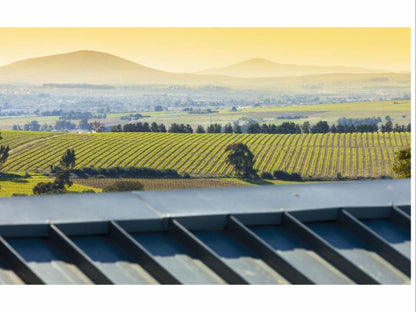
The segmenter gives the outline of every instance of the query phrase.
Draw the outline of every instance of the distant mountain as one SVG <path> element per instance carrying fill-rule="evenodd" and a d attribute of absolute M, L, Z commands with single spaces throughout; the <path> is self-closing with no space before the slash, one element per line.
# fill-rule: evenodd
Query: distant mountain
<path fill-rule="evenodd" d="M 107 83 L 111 84 L 138 83 L 158 83 L 161 81 L 167 82 L 175 78 L 175 74 L 168 73 L 150 68 L 116 56 L 110 54 L 94 51 L 84 51 L 86 50 L 62 54 L 28 59 L 20 61 L 1 67 L 0 68 L 0 82 L 41 83 L 83 83 L 96 84 Z"/>
<path fill-rule="evenodd" d="M 179 85 L 191 87 L 210 86 L 226 87 L 236 89 L 270 90 L 288 93 L 296 93 L 303 92 L 320 94 L 330 92 L 338 94 L 356 92 L 362 93 L 371 90 L 371 92 L 383 94 L 393 90 L 395 95 L 410 92 L 410 74 L 388 73 L 374 73 L 369 70 L 359 68 L 306 66 L 278 64 L 264 59 L 255 59 L 243 62 L 221 69 L 201 72 L 197 74 L 185 73 L 171 73 L 150 68 L 128 60 L 110 54 L 94 51 L 77 51 L 69 53 L 28 59 L 0 67 L 0 83 L 22 83 L 39 85 L 46 84 L 105 85 Z M 232 76 L 250 76 L 250 78 L 234 77 Z"/>
<path fill-rule="evenodd" d="M 386 71 L 378 70 L 373 70 L 355 67 L 333 66 L 316 66 L 306 65 L 284 64 L 276 63 L 266 59 L 260 58 L 254 58 L 256 59 L 251 59 L 231 65 L 226 67 L 209 69 L 197 72 L 197 74 L 216 75 L 223 75 L 235 77 L 250 78 L 271 77 L 294 76 L 319 75 L 324 74 L 347 73 L 386 73 Z"/>

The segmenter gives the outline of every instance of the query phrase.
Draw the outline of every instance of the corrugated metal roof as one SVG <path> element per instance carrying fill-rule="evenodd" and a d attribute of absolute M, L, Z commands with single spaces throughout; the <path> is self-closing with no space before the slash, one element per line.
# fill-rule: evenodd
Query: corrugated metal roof
<path fill-rule="evenodd" d="M 410 179 L 295 185 L 123 193 L 57 195 L 0 199 L 0 283 L 7 284 L 266 284 L 410 284 Z"/>

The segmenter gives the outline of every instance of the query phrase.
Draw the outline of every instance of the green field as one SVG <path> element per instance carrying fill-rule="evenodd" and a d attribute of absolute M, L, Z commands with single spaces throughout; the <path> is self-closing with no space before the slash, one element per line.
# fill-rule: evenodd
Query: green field
<path fill-rule="evenodd" d="M 139 181 L 144 187 L 144 191 L 151 190 L 162 190 L 179 189 L 202 188 L 230 187 L 235 186 L 248 186 L 253 184 L 234 178 L 207 178 L 185 179 L 125 179 L 103 178 L 93 178 L 83 179 L 77 178 L 72 181 L 77 184 L 102 189 L 118 181 L 124 180 L 127 181 Z"/>
<path fill-rule="evenodd" d="M 75 167 L 125 167 L 130 166 L 155 168 L 159 169 L 172 168 L 182 173 L 188 173 L 194 176 L 233 176 L 232 167 L 226 163 L 225 147 L 230 143 L 239 142 L 247 144 L 257 159 L 255 167 L 260 172 L 272 172 L 277 169 L 299 173 L 305 177 L 336 177 L 338 172 L 347 178 L 368 177 L 393 176 L 394 153 L 403 148 L 410 146 L 410 133 L 404 133 L 291 134 L 187 134 L 165 133 L 86 133 L 82 134 L 56 133 L 51 136 L 32 138 L 29 143 L 26 138 L 34 133 L 28 132 L 1 131 L 6 143 L 16 146 L 18 142 L 25 142 L 12 149 L 8 160 L 2 169 L 9 172 L 24 171 L 48 171 L 51 164 L 57 165 L 61 156 L 66 149 L 75 149 L 77 159 Z"/>
<path fill-rule="evenodd" d="M 20 195 L 33 195 L 33 188 L 37 183 L 44 182 L 52 182 L 53 180 L 47 177 L 42 174 L 32 174 L 27 178 L 22 177 L 20 178 L 16 178 L 4 181 L 5 180 L 0 180 L 0 197 L 12 196 L 13 194 Z M 90 186 L 86 186 L 75 183 L 70 187 L 69 186 L 68 191 L 73 192 L 81 192 L 85 190 L 93 190 L 96 192 L 101 192 L 101 189 Z"/>
<path fill-rule="evenodd" d="M 166 125 L 173 123 L 179 123 L 190 124 L 195 130 L 197 125 L 202 125 L 205 127 L 212 123 L 219 123 L 223 125 L 240 120 L 241 123 L 248 119 L 252 119 L 260 123 L 267 123 L 280 124 L 287 121 L 291 121 L 300 124 L 306 121 L 314 124 L 320 120 L 325 120 L 332 124 L 336 124 L 337 120 L 342 117 L 351 118 L 359 118 L 380 117 L 384 121 L 385 116 L 390 116 L 394 124 L 397 123 L 401 125 L 410 123 L 411 117 L 411 105 L 409 100 L 403 100 L 401 101 L 350 102 L 346 103 L 318 104 L 310 105 L 294 105 L 267 107 L 255 107 L 241 108 L 237 112 L 233 112 L 223 109 L 217 113 L 205 114 L 189 114 L 181 111 L 173 112 L 142 112 L 142 114 L 150 117 L 138 120 L 141 121 L 163 123 Z M 117 120 L 119 115 L 108 114 L 109 120 L 102 122 L 113 123 L 121 122 Z M 301 115 L 305 118 L 295 119 L 276 119 L 276 117 Z"/>
<path fill-rule="evenodd" d="M 251 119 L 261 123 L 267 123 L 280 124 L 286 121 L 292 121 L 300 124 L 308 120 L 313 125 L 320 120 L 327 120 L 330 124 L 335 123 L 340 117 L 353 118 L 382 117 L 383 123 L 386 115 L 390 116 L 394 124 L 398 123 L 401 125 L 410 123 L 411 117 L 410 111 L 411 105 L 410 100 L 402 100 L 398 101 L 388 101 L 356 102 L 323 104 L 305 105 L 292 105 L 268 107 L 254 107 L 240 108 L 235 113 L 225 109 L 220 109 L 218 113 L 202 114 L 189 114 L 181 110 L 173 111 L 153 112 L 155 111 L 137 112 L 148 117 L 137 121 L 163 123 L 168 126 L 172 123 L 179 123 L 190 124 L 195 130 L 198 124 L 205 127 L 212 123 L 219 123 L 223 125 L 238 121 L 242 124 L 247 120 Z M 12 129 L 13 124 L 19 124 L 23 129 L 23 125 L 33 120 L 37 120 L 41 125 L 45 123 L 54 126 L 59 117 L 57 116 L 40 117 L 34 116 L 17 116 L 15 117 L 0 117 L 0 129 Z M 118 113 L 116 114 L 107 114 L 107 119 L 99 119 L 107 126 L 111 126 L 117 124 L 124 124 L 128 122 L 119 118 L 128 115 L 128 113 Z M 304 117 L 299 119 L 276 119 L 277 117 L 300 115 Z M 77 126 L 80 120 L 72 120 Z"/>
<path fill-rule="evenodd" d="M 203 178 L 181 179 L 125 179 L 103 178 L 91 178 L 85 179 L 77 178 L 73 178 L 72 181 L 74 184 L 66 190 L 69 192 L 74 192 L 78 193 L 87 190 L 92 190 L 97 193 L 102 192 L 103 188 L 121 180 L 137 181 L 144 185 L 144 191 L 157 190 L 168 190 L 181 189 L 204 188 L 230 187 L 241 186 L 250 186 L 257 185 L 237 178 Z M 33 195 L 33 188 L 37 183 L 44 182 L 51 182 L 54 180 L 40 173 L 30 173 L 30 177 L 25 178 L 24 173 L 20 173 L 20 177 L 16 178 L 0 179 L 0 197 L 4 197 L 16 195 Z M 274 180 L 270 181 L 263 181 L 263 184 L 294 184 L 303 182 L 292 182 Z"/>
<path fill-rule="evenodd" d="M 30 145 L 35 143 L 44 138 L 50 137 L 56 134 L 54 133 L 48 132 L 26 131 L 5 131 L 6 135 L 2 135 L 2 140 L 0 140 L 0 145 L 8 145 L 12 149 L 18 146 L 22 146 L 22 145 L 26 144 Z"/>

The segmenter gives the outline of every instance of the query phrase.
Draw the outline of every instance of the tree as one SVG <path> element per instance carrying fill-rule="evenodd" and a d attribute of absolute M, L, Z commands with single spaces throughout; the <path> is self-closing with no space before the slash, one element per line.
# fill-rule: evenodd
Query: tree
<path fill-rule="evenodd" d="M 253 177 L 257 177 L 257 171 L 253 167 L 255 162 L 255 158 L 249 149 L 246 144 L 240 143 L 233 143 L 226 147 L 225 151 L 230 153 L 226 157 L 227 162 L 233 166 L 235 171 L 238 176 L 248 178 Z"/>
<path fill-rule="evenodd" d="M 262 133 L 266 134 L 271 133 L 270 130 L 269 126 L 267 124 L 263 124 L 261 127 L 261 133 Z"/>
<path fill-rule="evenodd" d="M 188 123 L 186 126 L 186 133 L 193 133 L 193 129 Z"/>
<path fill-rule="evenodd" d="M 159 132 L 159 127 L 156 122 L 152 122 L 151 127 L 150 125 L 151 132 Z"/>
<path fill-rule="evenodd" d="M 96 120 L 91 123 L 90 124 L 91 131 L 92 130 L 96 132 L 102 132 L 105 128 L 104 124 L 101 122 L 97 120 Z"/>
<path fill-rule="evenodd" d="M 38 184 L 34 186 L 32 190 L 35 195 L 48 194 L 57 194 L 66 192 L 61 188 L 54 182 L 39 182 Z"/>
<path fill-rule="evenodd" d="M 381 125 L 381 132 L 392 132 L 393 130 L 393 125 L 391 121 L 387 121 L 384 125 Z"/>
<path fill-rule="evenodd" d="M 122 132 L 122 128 L 120 124 L 112 126 L 111 131 L 112 132 Z"/>
<path fill-rule="evenodd" d="M 307 134 L 310 133 L 311 128 L 310 123 L 311 122 L 306 121 L 302 124 L 301 128 L 303 133 Z"/>
<path fill-rule="evenodd" d="M 24 130 L 27 131 L 39 131 L 41 126 L 38 122 L 39 121 L 34 120 L 30 122 L 25 124 L 24 126 Z"/>
<path fill-rule="evenodd" d="M 260 125 L 257 123 L 253 123 L 249 125 L 247 129 L 247 133 L 252 134 L 257 134 L 262 132 Z"/>
<path fill-rule="evenodd" d="M 151 130 L 149 124 L 146 122 L 143 123 L 143 128 L 142 132 L 151 132 Z"/>
<path fill-rule="evenodd" d="M 221 133 L 221 129 L 222 129 L 221 125 L 217 123 L 213 124 L 211 124 L 207 127 L 207 131 L 205 132 L 210 133 Z"/>
<path fill-rule="evenodd" d="M 228 125 L 225 125 L 224 129 L 224 133 L 233 133 L 233 126 L 232 128 L 231 124 L 226 124 Z"/>
<path fill-rule="evenodd" d="M 88 118 L 82 118 L 79 123 L 79 128 L 85 130 L 90 130 L 90 125 L 88 121 Z"/>
<path fill-rule="evenodd" d="M 234 130 L 234 133 L 238 134 L 242 134 L 242 130 L 240 125 L 236 124 L 234 126 L 233 132 Z"/>
<path fill-rule="evenodd" d="M 32 189 L 34 194 L 52 194 L 65 193 L 66 191 L 65 186 L 71 187 L 73 183 L 70 179 L 70 170 L 74 168 L 76 159 L 74 150 L 68 149 L 61 158 L 60 163 L 60 167 L 54 167 L 58 169 L 55 174 L 55 178 L 54 182 L 46 182 L 48 183 L 40 182 Z"/>
<path fill-rule="evenodd" d="M 60 166 L 66 170 L 70 170 L 74 168 L 76 159 L 75 155 L 75 151 L 70 149 L 67 149 L 67 150 L 61 158 L 60 162 Z"/>
<path fill-rule="evenodd" d="M 143 184 L 137 181 L 124 181 L 122 180 L 110 185 L 103 188 L 103 192 L 113 192 L 132 191 L 143 190 Z"/>
<path fill-rule="evenodd" d="M 273 175 L 271 173 L 267 172 L 263 172 L 262 171 L 261 176 L 262 179 L 273 180 Z"/>
<path fill-rule="evenodd" d="M 205 133 L 205 130 L 203 126 L 199 125 L 198 126 L 196 130 L 196 133 Z"/>
<path fill-rule="evenodd" d="M 273 133 L 292 134 L 301 133 L 301 129 L 299 125 L 298 125 L 293 122 L 283 122 L 281 125 L 277 126 L 275 130 L 269 133 Z"/>
<path fill-rule="evenodd" d="M 159 126 L 159 132 L 166 133 L 167 131 L 165 126 L 162 122 Z"/>
<path fill-rule="evenodd" d="M 410 178 L 411 176 L 411 152 L 410 148 L 407 148 L 396 152 L 395 159 L 395 163 L 393 166 L 393 171 L 399 175 L 404 178 Z"/>
<path fill-rule="evenodd" d="M 62 190 L 64 193 L 65 189 L 65 185 L 69 186 L 68 187 L 72 186 L 73 182 L 70 179 L 70 171 L 68 170 L 58 170 L 55 175 L 55 179 L 54 183 L 56 186 L 56 188 Z"/>
<path fill-rule="evenodd" d="M 9 146 L 1 145 L 0 148 L 0 170 L 2 166 L 6 161 L 9 155 L 9 153 L 8 155 L 10 149 Z M 1 132 L 0 134 L 0 140 L 2 139 Z"/>
<path fill-rule="evenodd" d="M 319 121 L 311 128 L 311 133 L 328 133 L 329 131 L 329 126 L 327 122 L 328 121 L 321 121 L 323 120 Z"/>
<path fill-rule="evenodd" d="M 0 169 L 4 163 L 5 163 L 9 155 L 9 153 L 8 155 L 10 149 L 9 146 L 1 145 L 0 148 Z"/>
<path fill-rule="evenodd" d="M 69 121 L 65 120 L 57 120 L 55 124 L 55 129 L 58 130 L 72 130 L 76 128 L 76 125 L 73 123 Z"/>

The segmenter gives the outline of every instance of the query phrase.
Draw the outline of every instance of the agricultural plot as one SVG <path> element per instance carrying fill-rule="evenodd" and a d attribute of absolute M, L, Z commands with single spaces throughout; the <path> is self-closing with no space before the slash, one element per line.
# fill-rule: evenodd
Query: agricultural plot
<path fill-rule="evenodd" d="M 233 174 L 233 168 L 226 163 L 225 147 L 232 142 L 246 143 L 256 157 L 255 168 L 262 172 L 272 172 L 278 169 L 318 178 L 335 177 L 338 172 L 347 178 L 393 176 L 394 153 L 410 145 L 410 133 L 386 133 L 320 134 L 197 134 L 162 133 L 113 133 L 55 134 L 39 138 L 27 139 L 28 133 L 10 131 L 2 133 L 5 141 L 14 147 L 8 160 L 4 165 L 3 170 L 12 172 L 21 171 L 48 171 L 51 164 L 57 165 L 60 157 L 67 148 L 75 149 L 77 160 L 77 168 L 90 166 L 99 167 L 133 166 L 163 169 L 170 168 L 175 169 L 180 173 L 186 173 L 196 176 L 225 176 Z M 37 143 L 30 145 L 30 139 Z"/>
<path fill-rule="evenodd" d="M 12 149 L 18 146 L 22 145 L 26 143 L 34 143 L 38 140 L 60 134 L 48 132 L 28 131 L 18 131 L 2 130 L 0 135 L 4 138 L 0 142 L 1 145 L 8 145 Z"/>
<path fill-rule="evenodd" d="M 266 107 L 254 107 L 240 108 L 235 113 L 225 109 L 218 110 L 218 113 L 204 114 L 191 114 L 181 111 L 155 112 L 150 111 L 141 113 L 149 117 L 138 121 L 162 123 L 168 126 L 172 123 L 179 123 L 190 124 L 195 130 L 198 125 L 202 125 L 206 128 L 209 124 L 216 123 L 225 124 L 240 121 L 244 124 L 244 120 L 251 119 L 259 123 L 276 124 L 280 124 L 284 122 L 294 122 L 301 124 L 306 121 L 314 124 L 321 120 L 326 120 L 331 124 L 336 124 L 339 117 L 354 118 L 368 118 L 378 116 L 385 122 L 385 118 L 388 114 L 394 124 L 406 125 L 411 122 L 411 116 L 410 112 L 411 108 L 410 100 L 401 100 L 399 101 L 383 101 L 361 102 L 335 103 L 321 104 L 293 105 Z M 99 120 L 107 125 L 127 122 L 119 119 L 120 114 L 108 114 L 106 119 Z M 295 116 L 297 115 L 302 117 L 298 119 L 285 119 L 284 116 Z"/>
<path fill-rule="evenodd" d="M 79 185 L 83 185 L 89 187 L 95 188 L 102 189 L 114 183 L 122 180 L 129 181 L 137 181 L 141 183 L 144 187 L 144 191 L 153 190 L 187 189 L 196 188 L 207 188 L 228 187 L 248 185 L 252 185 L 246 182 L 236 179 L 224 179 L 208 178 L 186 179 L 124 179 L 102 178 L 90 178 L 88 179 L 73 179 L 73 182 Z"/>
<path fill-rule="evenodd" d="M 41 182 L 48 183 L 54 181 L 52 180 L 42 174 L 34 174 L 32 173 L 30 177 L 26 178 L 22 175 L 21 178 L 16 178 L 9 180 L 0 180 L 0 197 L 6 197 L 16 195 L 33 195 L 33 187 L 37 184 Z M 95 192 L 101 192 L 101 189 L 86 185 L 78 184 L 75 181 L 72 186 L 68 188 L 68 191 L 73 192 L 80 192 L 88 190 L 91 190 Z"/>

